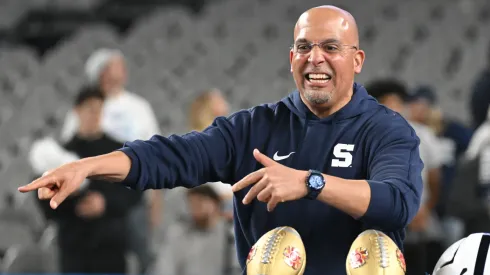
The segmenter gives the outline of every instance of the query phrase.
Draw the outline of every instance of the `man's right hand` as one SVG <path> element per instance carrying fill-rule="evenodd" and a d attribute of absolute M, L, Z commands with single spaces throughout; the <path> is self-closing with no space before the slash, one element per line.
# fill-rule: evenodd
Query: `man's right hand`
<path fill-rule="evenodd" d="M 42 200 L 50 200 L 50 205 L 52 209 L 56 209 L 67 197 L 78 190 L 90 172 L 86 165 L 80 161 L 76 161 L 64 165 L 43 174 L 43 176 L 35 180 L 29 184 L 18 188 L 20 192 L 24 193 L 38 189 L 38 197 Z"/>
<path fill-rule="evenodd" d="M 43 176 L 27 185 L 17 188 L 20 192 L 24 193 L 38 189 L 38 199 L 45 200 L 51 199 L 50 204 L 51 208 L 55 209 L 70 195 L 79 190 L 80 187 L 86 178 L 97 179 L 114 182 L 119 182 L 124 180 L 127 176 L 131 167 L 131 160 L 124 152 L 116 151 L 111 153 L 94 157 L 87 158 L 66 164 L 55 169 L 45 173 Z"/>

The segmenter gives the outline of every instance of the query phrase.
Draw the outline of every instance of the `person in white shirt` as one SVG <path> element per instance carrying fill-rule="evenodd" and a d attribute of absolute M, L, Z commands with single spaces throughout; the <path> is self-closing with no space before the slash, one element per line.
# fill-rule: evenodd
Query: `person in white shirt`
<path fill-rule="evenodd" d="M 85 70 L 88 83 L 92 85 L 99 85 L 106 96 L 103 113 L 102 124 L 104 131 L 112 136 L 122 142 L 131 141 L 138 139 L 145 140 L 160 132 L 158 122 L 151 106 L 146 99 L 134 93 L 127 91 L 124 87 L 127 77 L 127 72 L 123 55 L 120 51 L 109 49 L 100 49 L 93 53 L 86 62 Z M 77 116 L 71 111 L 65 119 L 61 134 L 61 141 L 68 141 L 74 134 L 77 128 L 78 122 Z"/>
<path fill-rule="evenodd" d="M 94 52 L 87 60 L 85 66 L 86 79 L 89 85 L 98 85 L 104 94 L 106 99 L 103 107 L 102 122 L 103 131 L 113 138 L 121 142 L 133 141 L 137 139 L 146 140 L 160 133 L 158 122 L 151 105 L 142 97 L 125 89 L 127 78 L 127 72 L 124 55 L 119 50 L 102 48 Z M 149 210 L 146 202 L 135 208 L 129 216 L 129 220 L 132 240 L 130 240 L 131 248 L 138 258 L 142 273 L 152 264 L 154 256 L 150 249 L 150 228 L 155 229 L 160 222 L 162 197 L 159 190 L 150 190 L 149 194 L 150 206 Z M 75 133 L 79 123 L 76 114 L 69 112 L 65 119 L 60 138 L 63 143 L 70 140 Z"/>
<path fill-rule="evenodd" d="M 480 125 L 475 131 L 467 149 L 464 156 L 467 160 L 472 160 L 478 157 L 482 150 L 486 148 L 490 145 L 490 107 L 487 111 L 487 120 L 480 124 Z"/>

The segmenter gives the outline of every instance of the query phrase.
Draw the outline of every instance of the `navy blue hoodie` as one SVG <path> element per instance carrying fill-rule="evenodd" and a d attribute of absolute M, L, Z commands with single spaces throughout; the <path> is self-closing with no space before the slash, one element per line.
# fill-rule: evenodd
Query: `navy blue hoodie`
<path fill-rule="evenodd" d="M 267 212 L 266 204 L 255 200 L 249 206 L 240 203 L 250 187 L 235 193 L 234 206 L 236 243 L 240 264 L 244 267 L 247 255 L 253 244 L 266 232 L 278 226 L 291 226 L 299 232 L 306 248 L 307 258 L 306 275 L 345 274 L 345 260 L 352 242 L 364 229 L 376 229 L 385 231 L 401 248 L 405 233 L 404 229 L 418 211 L 422 189 L 421 171 L 423 167 L 418 150 L 419 140 L 411 126 L 400 115 L 377 103 L 362 86 L 354 83 L 354 93 L 350 102 L 340 110 L 327 118 L 319 119 L 303 103 L 297 91 L 278 102 L 240 111 L 227 118 L 221 117 L 216 119 L 213 124 L 202 132 L 192 132 L 181 136 L 173 135 L 168 138 L 156 135 L 148 141 L 136 141 L 129 143 L 122 150 L 132 159 L 132 166 L 124 184 L 135 189 L 148 189 L 173 188 L 179 186 L 191 188 L 207 182 L 220 181 L 233 184 L 252 172 L 261 168 L 261 164 L 256 161 L 252 152 L 255 147 L 268 156 L 291 156 L 278 161 L 284 165 L 301 170 L 316 169 L 326 174 L 347 179 L 366 179 L 371 187 L 371 201 L 366 214 L 358 220 L 318 200 L 314 201 L 305 199 L 280 203 L 272 213 Z"/>

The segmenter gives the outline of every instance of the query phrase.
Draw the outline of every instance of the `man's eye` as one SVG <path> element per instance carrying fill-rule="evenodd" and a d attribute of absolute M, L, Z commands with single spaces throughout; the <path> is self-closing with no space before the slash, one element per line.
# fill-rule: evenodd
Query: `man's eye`
<path fill-rule="evenodd" d="M 309 48 L 309 46 L 305 44 L 301 44 L 303 45 L 297 45 L 298 50 L 308 50 Z"/>
<path fill-rule="evenodd" d="M 339 49 L 340 48 L 334 45 L 326 45 L 324 48 L 325 50 L 330 51 L 335 51 Z"/>

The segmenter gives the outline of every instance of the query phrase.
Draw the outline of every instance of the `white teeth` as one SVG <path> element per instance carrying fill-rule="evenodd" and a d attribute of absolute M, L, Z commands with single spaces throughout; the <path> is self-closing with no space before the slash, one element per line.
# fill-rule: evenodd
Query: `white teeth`
<path fill-rule="evenodd" d="M 325 74 L 309 74 L 310 80 L 311 78 L 316 79 L 326 79 L 327 77 L 327 75 Z"/>
<path fill-rule="evenodd" d="M 330 79 L 330 76 L 326 75 L 328 74 L 319 73 L 315 74 L 312 73 L 308 74 L 308 78 L 311 80 L 315 79 L 318 80 Z"/>
<path fill-rule="evenodd" d="M 311 79 L 311 77 L 309 81 L 312 83 L 326 83 L 330 80 L 328 79 Z"/>

